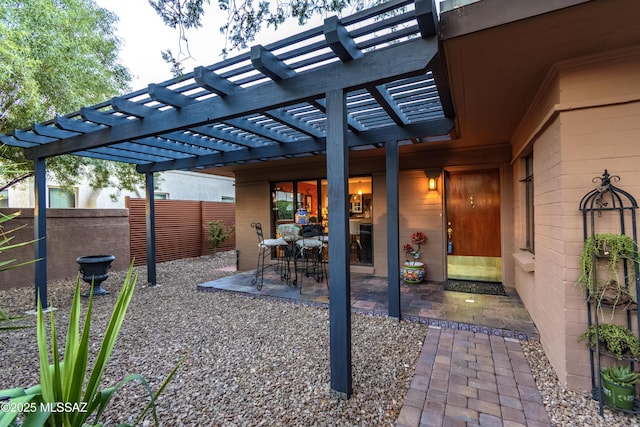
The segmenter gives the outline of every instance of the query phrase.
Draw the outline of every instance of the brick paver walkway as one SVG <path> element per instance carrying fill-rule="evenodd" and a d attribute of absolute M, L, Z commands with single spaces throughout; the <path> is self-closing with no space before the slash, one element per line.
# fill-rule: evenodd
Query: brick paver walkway
<path fill-rule="evenodd" d="M 416 369 L 415 373 L 397 422 L 397 427 L 466 426 L 550 426 L 550 422 L 519 342 L 514 339 L 473 332 L 430 327 Z"/>

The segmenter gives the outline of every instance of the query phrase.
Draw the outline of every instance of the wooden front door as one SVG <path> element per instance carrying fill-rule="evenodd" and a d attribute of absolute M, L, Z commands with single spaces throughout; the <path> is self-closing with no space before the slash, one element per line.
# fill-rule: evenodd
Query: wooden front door
<path fill-rule="evenodd" d="M 446 203 L 448 246 L 447 254 L 448 278 L 455 279 L 491 281 L 499 282 L 502 280 L 500 221 L 500 173 L 498 169 L 481 170 L 456 172 L 449 172 L 447 176 L 446 191 Z"/>

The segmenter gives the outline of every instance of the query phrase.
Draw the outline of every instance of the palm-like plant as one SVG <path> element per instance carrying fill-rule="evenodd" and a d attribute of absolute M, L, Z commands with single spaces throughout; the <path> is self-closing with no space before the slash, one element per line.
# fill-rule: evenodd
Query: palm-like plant
<path fill-rule="evenodd" d="M 50 350 L 44 313 L 39 298 L 37 313 L 37 334 L 40 368 L 40 385 L 26 389 L 18 388 L 0 391 L 0 399 L 10 398 L 15 407 L 31 408 L 32 410 L 24 414 L 24 425 L 37 426 L 83 426 L 92 421 L 95 425 L 116 392 L 129 381 L 136 380 L 142 382 L 150 397 L 150 402 L 133 425 L 138 423 L 151 408 L 155 422 L 158 426 L 158 420 L 155 411 L 155 401 L 183 361 L 175 367 L 154 395 L 147 381 L 140 375 L 136 374 L 128 376 L 114 386 L 101 390 L 99 388 L 106 364 L 110 357 L 134 291 L 137 277 L 131 264 L 128 271 L 108 324 L 94 365 L 89 374 L 87 368 L 90 348 L 89 337 L 93 298 L 91 293 L 89 300 L 83 327 L 80 333 L 80 279 L 78 278 L 71 310 L 63 357 L 60 357 L 55 325 L 54 312 L 50 311 Z M 0 415 L 0 426 L 12 426 L 18 412 L 6 412 Z M 65 404 L 63 411 L 56 410 L 52 404 Z M 88 420 L 95 416 L 94 421 Z"/>

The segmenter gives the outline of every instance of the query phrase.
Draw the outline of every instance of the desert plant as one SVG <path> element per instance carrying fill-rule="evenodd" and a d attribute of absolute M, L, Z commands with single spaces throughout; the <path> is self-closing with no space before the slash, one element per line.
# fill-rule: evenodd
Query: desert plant
<path fill-rule="evenodd" d="M 41 302 L 38 297 L 37 318 L 37 337 L 40 367 L 40 384 L 27 389 L 19 388 L 0 390 L 0 399 L 9 397 L 15 406 L 24 408 L 24 425 L 83 426 L 94 416 L 93 424 L 97 424 L 98 420 L 116 392 L 129 381 L 136 380 L 141 382 L 149 394 L 150 402 L 133 425 L 138 423 L 151 408 L 156 426 L 158 421 L 155 409 L 155 401 L 182 362 L 175 367 L 155 394 L 142 376 L 135 374 L 128 376 L 114 386 L 103 390 L 99 389 L 106 364 L 110 357 L 134 291 L 137 277 L 131 264 L 103 336 L 103 340 L 88 378 L 89 343 L 91 315 L 93 304 L 93 294 L 90 295 L 83 327 L 80 334 L 80 279 L 78 278 L 69 318 L 69 322 L 64 352 L 60 354 L 56 334 L 54 311 L 50 310 L 50 339 L 47 335 L 47 329 Z M 12 425 L 18 414 L 17 410 L 0 414 L 0 426 Z"/>
<path fill-rule="evenodd" d="M 15 237 L 14 233 L 24 226 L 6 230 L 2 224 L 6 223 L 20 215 L 20 211 L 19 211 L 7 215 L 0 213 L 0 255 L 16 248 L 31 244 L 37 240 L 33 240 L 19 243 L 13 243 L 12 241 Z M 13 322 L 24 318 L 24 316 L 8 316 L 4 310 L 0 309 L 0 330 L 2 331 L 25 328 L 27 326 L 17 325 Z M 0 272 L 5 271 L 36 262 L 38 260 L 29 260 L 21 263 L 15 264 L 16 259 L 11 259 L 7 260 L 0 260 Z"/>
<path fill-rule="evenodd" d="M 225 241 L 232 236 L 235 229 L 235 227 L 231 226 L 227 226 L 223 224 L 219 219 L 215 221 L 208 221 L 208 239 L 214 254 L 217 252 L 217 248 Z"/>
<path fill-rule="evenodd" d="M 0 309 L 0 331 L 12 330 L 25 328 L 27 326 L 21 325 L 17 325 L 13 322 L 23 319 L 27 316 L 9 316 L 4 310 Z"/>
<path fill-rule="evenodd" d="M 589 346 L 595 347 L 598 340 L 605 347 L 607 351 L 615 356 L 619 361 L 627 352 L 634 360 L 640 356 L 640 340 L 626 327 L 613 324 L 600 324 L 597 329 L 595 325 L 589 326 L 587 330 L 580 337 L 581 340 L 586 340 Z"/>
<path fill-rule="evenodd" d="M 633 387 L 637 383 L 640 378 L 640 374 L 636 372 L 631 371 L 629 367 L 625 366 L 615 366 L 613 367 L 602 368 L 601 371 L 602 378 L 608 381 L 621 386 L 628 387 Z"/>

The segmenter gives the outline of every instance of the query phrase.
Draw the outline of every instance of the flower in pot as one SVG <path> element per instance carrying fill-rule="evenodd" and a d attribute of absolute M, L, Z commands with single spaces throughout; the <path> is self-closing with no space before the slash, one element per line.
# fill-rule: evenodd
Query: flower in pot
<path fill-rule="evenodd" d="M 596 347 L 596 337 L 605 350 L 615 356 L 618 360 L 622 360 L 623 356 L 637 360 L 640 355 L 640 340 L 627 327 L 613 324 L 600 324 L 596 330 L 596 325 L 591 325 L 581 336 L 580 340 L 587 340 L 588 345 L 592 347 Z"/>
<path fill-rule="evenodd" d="M 640 378 L 640 374 L 632 371 L 626 366 L 614 366 L 614 367 L 601 368 L 602 390 L 604 397 L 604 402 L 608 405 L 620 409 L 629 410 L 633 409 L 633 405 L 635 396 L 635 386 Z"/>
<path fill-rule="evenodd" d="M 418 231 L 411 234 L 411 244 L 406 244 L 402 247 L 406 255 L 406 259 L 401 269 L 401 276 L 405 283 L 414 284 L 418 284 L 424 279 L 425 271 L 425 267 L 423 262 L 417 261 L 421 257 L 420 250 L 421 246 L 426 243 L 427 239 L 426 235 L 422 232 Z M 418 245 L 416 249 L 412 244 Z"/>
<path fill-rule="evenodd" d="M 627 284 L 635 277 L 635 269 L 637 261 L 637 249 L 636 244 L 632 238 L 626 235 L 618 234 L 597 234 L 585 240 L 580 260 L 580 275 L 577 282 L 584 290 L 588 298 L 592 298 L 600 310 L 603 303 L 610 305 L 615 309 L 616 306 L 627 306 L 637 301 Z M 631 264 L 627 269 L 627 278 L 620 278 L 618 272 L 618 264 L 619 260 L 630 260 Z M 607 259 L 604 276 L 596 277 L 594 263 L 603 258 Z M 616 313 L 612 310 L 612 316 Z"/>

